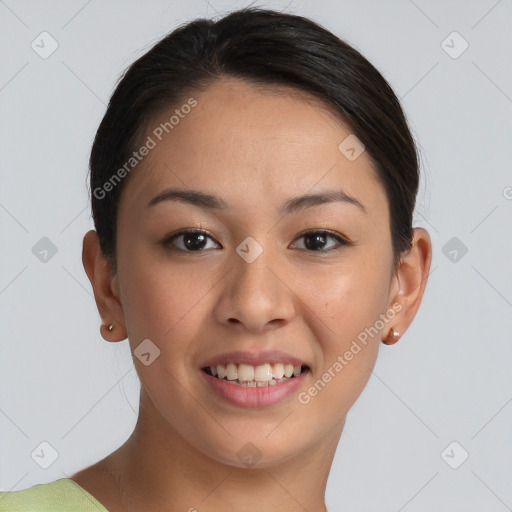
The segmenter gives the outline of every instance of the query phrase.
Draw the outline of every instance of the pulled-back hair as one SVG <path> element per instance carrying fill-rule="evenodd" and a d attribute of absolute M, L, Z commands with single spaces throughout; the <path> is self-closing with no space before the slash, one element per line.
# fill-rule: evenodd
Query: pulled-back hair
<path fill-rule="evenodd" d="M 375 67 L 355 49 L 312 20 L 297 15 L 252 7 L 234 11 L 215 21 L 208 19 L 196 19 L 175 29 L 129 66 L 117 85 L 96 134 L 90 157 L 90 187 L 93 217 L 102 252 L 116 266 L 116 223 L 121 192 L 129 176 L 105 192 L 107 183 L 141 145 L 149 123 L 161 110 L 176 107 L 194 92 L 203 90 L 220 78 L 239 78 L 251 83 L 291 87 L 311 94 L 331 107 L 333 113 L 344 122 L 363 144 L 386 194 L 389 207 L 394 266 L 398 264 L 401 253 L 410 247 L 413 233 L 412 220 L 419 180 L 417 149 L 398 99 L 387 82 Z"/>

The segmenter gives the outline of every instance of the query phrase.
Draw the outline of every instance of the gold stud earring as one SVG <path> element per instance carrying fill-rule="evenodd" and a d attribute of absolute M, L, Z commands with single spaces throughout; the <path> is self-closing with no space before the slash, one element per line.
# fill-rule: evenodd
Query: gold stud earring
<path fill-rule="evenodd" d="M 114 327 L 113 324 L 109 324 L 108 326 L 108 330 L 111 332 L 112 331 Z"/>
<path fill-rule="evenodd" d="M 391 332 L 390 334 L 392 339 L 390 340 L 387 338 L 382 340 L 384 344 L 391 345 L 397 342 L 400 337 L 400 333 L 392 328 Z"/>

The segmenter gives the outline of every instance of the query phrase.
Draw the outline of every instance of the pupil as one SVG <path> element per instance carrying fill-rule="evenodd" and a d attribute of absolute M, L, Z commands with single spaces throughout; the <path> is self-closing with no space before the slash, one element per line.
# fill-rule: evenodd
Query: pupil
<path fill-rule="evenodd" d="M 325 234 L 317 234 L 313 235 L 307 235 L 305 238 L 306 242 L 305 244 L 308 249 L 317 249 L 322 247 L 319 247 L 325 245 Z M 312 243 L 308 243 L 308 240 L 316 240 L 316 242 L 321 242 L 318 244 Z"/>
<path fill-rule="evenodd" d="M 204 234 L 200 233 L 189 233 L 185 238 L 185 245 L 190 249 L 194 249 L 201 248 L 205 245 L 204 244 L 206 238 Z M 193 242 L 189 244 L 190 240 L 194 240 L 194 238 L 198 239 L 197 238 L 201 239 L 202 243 L 200 246 Z"/>

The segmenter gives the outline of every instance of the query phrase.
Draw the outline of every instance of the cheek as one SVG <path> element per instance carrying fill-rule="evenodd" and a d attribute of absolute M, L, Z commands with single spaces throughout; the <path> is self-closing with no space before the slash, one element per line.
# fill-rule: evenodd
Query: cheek
<path fill-rule="evenodd" d="M 372 259 L 354 257 L 351 261 L 331 272 L 328 278 L 317 284 L 316 289 L 315 309 L 322 311 L 323 309 L 326 320 L 340 341 L 345 340 L 349 337 L 357 336 L 358 332 L 374 324 L 380 314 L 385 312 L 387 305 L 390 276 L 382 263 L 377 264 Z"/>
<path fill-rule="evenodd" d="M 201 321 L 208 313 L 208 294 L 213 291 L 219 278 L 205 268 L 205 262 L 197 261 L 197 266 L 171 263 L 161 256 L 156 256 L 144 251 L 138 255 L 135 249 L 119 266 L 120 280 L 123 284 L 123 309 L 132 351 L 144 339 L 149 338 L 161 351 L 163 356 L 168 355 L 170 347 L 176 359 L 187 361 L 190 356 L 189 346 L 191 339 L 201 339 L 200 332 L 203 327 Z"/>
<path fill-rule="evenodd" d="M 380 344 L 382 331 L 389 327 L 383 324 L 380 315 L 386 312 L 388 296 L 389 276 L 384 262 L 362 256 L 352 258 L 327 277 L 317 280 L 313 279 L 311 285 L 316 291 L 308 290 L 309 306 L 329 329 L 322 329 L 323 336 L 317 336 L 322 347 L 324 371 L 331 370 L 331 377 L 326 375 L 325 380 L 332 378 L 332 373 L 336 374 L 336 384 L 328 387 L 346 389 L 339 396 L 344 396 L 350 401 L 359 393 L 369 377 L 374 366 Z"/>
<path fill-rule="evenodd" d="M 333 420 L 344 417 L 358 398 L 369 380 L 377 358 L 381 338 L 377 332 L 370 329 L 383 311 L 385 303 L 373 289 L 368 292 L 361 283 L 347 275 L 331 281 L 325 293 L 318 296 L 317 312 L 323 323 L 328 325 L 329 329 L 322 328 L 322 337 L 318 336 L 320 365 L 315 370 L 311 385 L 299 399 L 300 403 L 306 405 L 308 411 L 318 413 Z M 337 293 L 328 291 L 335 288 Z"/>

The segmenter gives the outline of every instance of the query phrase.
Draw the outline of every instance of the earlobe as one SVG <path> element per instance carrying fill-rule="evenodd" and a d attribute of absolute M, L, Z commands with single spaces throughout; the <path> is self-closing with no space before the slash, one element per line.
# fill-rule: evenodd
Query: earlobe
<path fill-rule="evenodd" d="M 382 341 L 384 344 L 391 345 L 395 343 L 399 340 L 400 336 L 400 333 L 392 328 L 388 334 Z"/>
<path fill-rule="evenodd" d="M 122 305 L 119 299 L 119 289 L 117 280 L 117 276 L 112 276 L 112 265 L 108 258 L 105 257 L 101 251 L 97 231 L 91 230 L 86 233 L 83 242 L 82 259 L 84 268 L 93 288 L 96 304 L 102 320 L 102 324 L 100 330 L 102 337 L 107 341 L 120 341 L 126 339 L 127 336 Z M 109 328 L 110 324 L 114 327 Z"/>
<path fill-rule="evenodd" d="M 426 285 L 431 263 L 432 253 L 432 246 L 430 237 L 427 231 L 422 228 L 415 228 L 412 243 L 410 249 L 402 255 L 398 268 L 395 275 L 395 285 L 389 301 L 389 307 L 395 303 L 400 303 L 401 309 L 394 322 L 396 331 L 403 335 L 413 320 L 418 310 L 422 300 Z"/>

